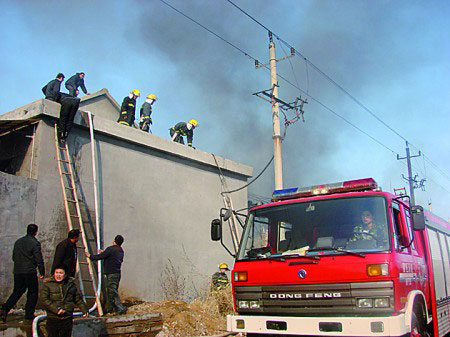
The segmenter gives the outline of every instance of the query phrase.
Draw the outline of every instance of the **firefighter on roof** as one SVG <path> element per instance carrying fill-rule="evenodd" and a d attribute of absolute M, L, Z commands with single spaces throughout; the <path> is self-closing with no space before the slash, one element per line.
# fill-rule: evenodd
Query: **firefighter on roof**
<path fill-rule="evenodd" d="M 135 89 L 136 90 L 132 90 L 130 94 L 126 97 L 124 99 L 121 106 L 121 110 L 119 118 L 117 122 L 124 125 L 129 126 L 133 126 L 134 124 L 135 116 L 136 100 L 140 95 L 140 91 Z"/>
<path fill-rule="evenodd" d="M 193 131 L 198 125 L 198 124 L 197 120 L 192 119 L 188 121 L 190 122 L 184 123 L 186 122 L 180 122 L 170 129 L 170 135 L 173 141 L 184 145 L 184 141 L 183 137 L 186 136 L 187 138 L 187 142 L 189 147 L 194 147 L 192 146 L 193 138 Z"/>
<path fill-rule="evenodd" d="M 212 277 L 212 288 L 215 290 L 219 290 L 224 288 L 228 286 L 229 282 L 227 275 L 226 276 L 226 271 L 230 271 L 227 265 L 228 264 L 222 263 L 217 267 L 219 267 L 219 271 L 213 274 Z"/>
<path fill-rule="evenodd" d="M 152 106 L 155 101 L 156 101 L 157 97 L 153 94 L 149 94 L 146 98 L 146 100 L 142 106 L 140 110 L 140 121 L 139 125 L 140 129 L 146 132 L 150 132 L 151 134 L 150 126 L 152 123 L 151 115 L 152 113 Z"/>

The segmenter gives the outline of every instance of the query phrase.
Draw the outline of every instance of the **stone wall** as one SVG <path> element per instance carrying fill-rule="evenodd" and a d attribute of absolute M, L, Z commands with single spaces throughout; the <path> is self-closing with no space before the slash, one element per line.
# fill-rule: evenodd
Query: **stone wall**
<path fill-rule="evenodd" d="M 12 291 L 13 287 L 13 275 L 12 252 L 15 241 L 26 234 L 26 228 L 28 224 L 35 222 L 35 213 L 37 186 L 37 181 L 23 177 L 7 174 L 0 171 L 0 256 L 1 260 L 0 267 L 0 303 L 4 302 Z"/>

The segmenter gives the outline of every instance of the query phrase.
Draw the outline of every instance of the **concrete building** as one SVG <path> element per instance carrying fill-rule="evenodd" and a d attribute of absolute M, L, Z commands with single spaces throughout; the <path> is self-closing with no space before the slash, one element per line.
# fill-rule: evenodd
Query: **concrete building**
<path fill-rule="evenodd" d="M 79 194 L 87 221 L 94 222 L 94 194 L 89 130 L 81 112 L 89 110 L 94 114 L 95 142 L 98 155 L 98 170 L 100 221 L 104 246 L 110 245 L 116 233 L 125 236 L 124 244 L 125 256 L 122 273 L 121 290 L 124 295 L 135 296 L 145 300 L 160 300 L 164 294 L 163 288 L 168 286 L 168 282 L 181 282 L 187 298 L 203 287 L 220 262 L 231 262 L 231 258 L 220 245 L 210 240 L 210 221 L 218 216 L 219 209 L 224 206 L 218 169 L 212 154 L 171 142 L 167 134 L 166 139 L 115 123 L 121 107 L 104 89 L 82 99 L 68 143 L 74 162 Z M 67 236 L 67 225 L 56 158 L 54 124 L 59 115 L 60 104 L 42 99 L 0 116 L 0 302 L 4 302 L 12 289 L 13 281 L 11 255 L 14 241 L 25 234 L 27 223 L 39 224 L 38 238 L 41 242 L 47 270 L 49 272 L 56 244 Z M 217 156 L 217 158 L 230 190 L 244 185 L 252 174 L 252 168 Z M 247 204 L 247 190 L 243 189 L 232 196 L 235 209 L 245 208 Z M 225 231 L 224 235 L 228 240 L 229 234 Z"/>

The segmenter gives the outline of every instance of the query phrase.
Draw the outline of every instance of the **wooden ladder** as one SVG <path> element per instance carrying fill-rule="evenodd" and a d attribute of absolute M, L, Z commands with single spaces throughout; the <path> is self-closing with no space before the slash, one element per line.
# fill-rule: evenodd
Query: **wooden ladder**
<path fill-rule="evenodd" d="M 87 223 L 83 220 L 75 181 L 73 173 L 73 167 L 67 143 L 61 144 L 58 139 L 57 130 L 57 126 L 55 123 L 55 133 L 56 155 L 60 177 L 61 186 L 63 195 L 66 217 L 69 230 L 76 229 L 80 230 L 83 244 L 83 246 L 76 246 L 82 252 L 77 254 L 77 268 L 81 294 L 85 302 L 88 303 L 95 299 L 99 316 L 103 316 L 103 312 L 95 278 L 95 269 L 91 260 L 86 257 L 84 253 L 88 252 L 89 242 L 94 240 L 88 238 L 88 232 Z M 98 235 L 98 233 L 93 234 Z"/>
<path fill-rule="evenodd" d="M 222 196 L 225 207 L 232 211 L 234 210 L 232 200 L 230 195 L 222 192 L 228 191 L 227 183 L 224 175 L 217 160 L 215 155 L 213 153 L 212 155 L 219 172 L 219 177 L 221 182 Z M 232 240 L 233 247 L 236 255 L 237 254 L 239 247 L 240 240 L 237 227 L 238 221 L 235 214 L 233 212 L 229 218 L 228 222 L 230 229 Z"/>

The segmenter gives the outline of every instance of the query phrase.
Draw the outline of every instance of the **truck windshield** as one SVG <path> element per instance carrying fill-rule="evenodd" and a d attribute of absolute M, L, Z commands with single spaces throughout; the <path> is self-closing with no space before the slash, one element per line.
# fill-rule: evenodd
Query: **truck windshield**
<path fill-rule="evenodd" d="M 261 209 L 251 212 L 242 237 L 238 260 L 258 259 L 273 257 L 292 257 L 316 255 L 344 254 L 350 252 L 376 252 L 390 250 L 386 200 L 381 196 L 373 196 L 371 197 L 357 197 L 341 199 L 331 199 L 309 202 L 303 202 L 288 204 Z"/>

